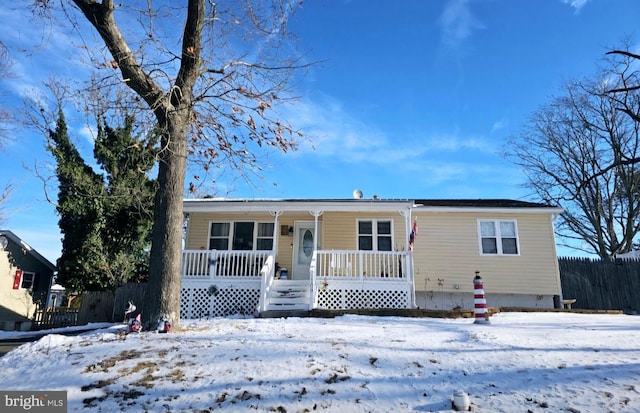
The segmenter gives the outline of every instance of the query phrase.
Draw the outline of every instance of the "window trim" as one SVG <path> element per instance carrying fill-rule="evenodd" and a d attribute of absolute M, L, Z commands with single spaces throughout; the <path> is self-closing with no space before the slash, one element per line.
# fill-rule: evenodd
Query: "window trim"
<path fill-rule="evenodd" d="M 389 252 L 394 251 L 394 222 L 393 218 L 356 218 L 356 251 Z M 372 234 L 362 234 L 363 236 L 372 236 L 372 250 L 364 250 L 360 249 L 360 237 L 361 235 L 359 230 L 360 222 L 371 222 L 372 226 Z M 383 236 L 391 238 L 389 251 L 383 250 L 378 250 L 378 236 Z M 378 234 L 378 222 L 389 222 L 390 226 L 390 234 Z"/>
<path fill-rule="evenodd" d="M 20 284 L 20 290 L 25 290 L 32 291 L 35 285 L 35 281 L 36 275 L 34 272 L 24 271 L 22 271 L 22 274 Z M 30 286 L 28 287 L 24 287 L 24 282 L 26 278 L 27 275 L 31 276 Z"/>
<path fill-rule="evenodd" d="M 477 229 L 479 248 L 479 252 L 481 256 L 520 256 L 521 252 L 519 240 L 519 231 L 516 219 L 501 219 L 498 218 L 494 219 L 477 219 Z M 515 254 L 509 253 L 504 253 L 503 248 L 503 238 L 501 235 L 500 223 L 505 222 L 513 223 L 515 232 L 516 252 Z M 483 238 L 495 238 L 493 237 L 482 237 L 482 223 L 486 223 L 489 222 L 494 225 L 497 253 L 484 253 L 482 242 Z M 512 236 L 507 238 L 513 238 Z"/>
<path fill-rule="evenodd" d="M 275 232 L 275 225 L 273 221 L 254 220 L 217 220 L 213 221 L 209 221 L 209 228 L 207 236 L 207 248 L 210 248 L 212 236 L 211 235 L 211 229 L 213 224 L 229 224 L 229 230 L 227 236 L 216 236 L 215 239 L 220 239 L 227 238 L 227 249 L 224 251 L 243 251 L 241 250 L 234 250 L 233 246 L 235 226 L 236 223 L 253 223 L 252 245 L 252 249 L 246 251 L 273 251 L 275 247 L 275 239 L 276 241 Z M 258 236 L 258 229 L 261 224 L 266 224 L 273 225 L 273 233 L 269 236 Z M 271 250 L 257 250 L 258 239 L 264 240 L 267 239 L 272 239 L 272 246 Z"/>

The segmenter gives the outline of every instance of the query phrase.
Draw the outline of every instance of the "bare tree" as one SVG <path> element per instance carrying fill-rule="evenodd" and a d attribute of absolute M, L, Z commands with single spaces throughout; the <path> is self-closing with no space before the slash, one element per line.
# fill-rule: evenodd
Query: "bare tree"
<path fill-rule="evenodd" d="M 12 114 L 0 101 L 0 147 L 2 147 L 10 137 L 8 133 L 10 129 L 10 125 L 14 119 Z M 12 77 L 11 62 L 9 51 L 5 44 L 0 39 L 0 79 L 6 79 Z"/>
<path fill-rule="evenodd" d="M 10 138 L 9 133 L 10 129 L 10 125 L 13 121 L 13 114 L 0 103 L 0 148 L 2 148 Z M 11 68 L 11 62 L 8 49 L 4 43 L 0 40 L 0 79 L 4 79 L 12 77 Z M 13 189 L 11 182 L 3 183 L 4 187 L 0 191 L 0 225 L 2 225 L 6 219 L 9 213 L 6 207 L 7 202 Z"/>
<path fill-rule="evenodd" d="M 0 191 L 0 226 L 2 226 L 10 213 L 7 209 L 6 205 L 11 193 L 13 190 L 13 186 L 11 183 L 7 183 Z"/>
<path fill-rule="evenodd" d="M 65 20 L 71 24 L 77 38 L 85 41 L 88 31 L 82 26 L 88 22 L 97 32 L 106 50 L 87 45 L 91 60 L 102 72 L 111 71 L 112 75 L 94 77 L 93 90 L 110 90 L 123 84 L 130 89 L 129 99 L 109 102 L 113 106 L 129 105 L 129 113 L 144 106 L 161 132 L 158 173 L 159 188 L 155 200 L 150 272 L 150 279 L 142 311 L 144 324 L 148 326 L 164 314 L 178 324 L 180 308 L 180 282 L 181 242 L 183 215 L 182 203 L 188 157 L 206 169 L 222 165 L 240 168 L 250 168 L 257 165 L 256 151 L 262 147 L 271 147 L 282 151 L 295 150 L 297 133 L 274 109 L 287 96 L 294 69 L 306 66 L 298 63 L 298 55 L 284 43 L 289 35 L 285 28 L 292 8 L 290 2 L 277 0 L 262 2 L 244 1 L 226 2 L 228 9 L 222 9 L 215 3 L 205 0 L 184 0 L 172 2 L 93 0 L 59 0 L 64 12 L 55 14 L 50 0 L 34 0 L 37 14 Z M 83 14 L 85 22 L 77 21 L 76 11 L 68 8 L 70 2 Z"/>
<path fill-rule="evenodd" d="M 508 152 L 517 165 L 522 166 L 527 178 L 527 184 L 542 201 L 564 207 L 557 229 L 561 238 L 570 247 L 598 255 L 603 258 L 629 251 L 640 228 L 640 175 L 635 163 L 621 162 L 640 155 L 640 125 L 618 109 L 619 102 L 606 93 L 614 80 L 612 73 L 622 74 L 628 69 L 628 65 L 616 66 L 614 71 L 607 70 L 595 79 L 566 83 L 561 97 L 556 98 L 532 115 L 522 134 L 510 140 Z M 637 113 L 639 109 L 637 97 L 630 91 L 625 102 L 628 109 Z"/>

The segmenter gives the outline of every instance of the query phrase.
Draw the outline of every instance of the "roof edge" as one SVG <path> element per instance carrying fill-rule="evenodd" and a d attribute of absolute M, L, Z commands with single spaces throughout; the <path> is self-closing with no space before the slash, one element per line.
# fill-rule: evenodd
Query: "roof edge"
<path fill-rule="evenodd" d="M 11 231 L 9 230 L 0 230 L 0 236 L 5 236 L 13 242 L 19 245 L 35 258 L 51 269 L 52 271 L 56 271 L 56 266 L 38 252 L 32 247 Z"/>

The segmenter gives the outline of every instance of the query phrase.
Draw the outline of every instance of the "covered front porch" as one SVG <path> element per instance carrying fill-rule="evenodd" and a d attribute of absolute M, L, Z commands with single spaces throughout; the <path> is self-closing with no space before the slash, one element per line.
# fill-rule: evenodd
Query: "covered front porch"
<path fill-rule="evenodd" d="M 415 302 L 411 251 L 314 250 L 311 255 L 308 277 L 294 279 L 276 266 L 276 251 L 194 250 L 184 250 L 182 264 L 181 318 L 193 319 L 240 314 L 250 315 L 276 311 L 306 311 L 317 309 L 412 308 Z"/>
<path fill-rule="evenodd" d="M 234 314 L 251 314 L 282 310 L 308 311 L 313 309 L 410 308 L 414 307 L 413 262 L 409 244 L 412 200 L 232 200 L 202 199 L 185 201 L 187 233 L 183 255 L 181 312 L 183 318 L 196 318 Z"/>

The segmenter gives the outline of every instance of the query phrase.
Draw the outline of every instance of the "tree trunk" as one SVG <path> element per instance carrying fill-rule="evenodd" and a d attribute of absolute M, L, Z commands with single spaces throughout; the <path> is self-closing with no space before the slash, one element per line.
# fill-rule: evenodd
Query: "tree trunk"
<path fill-rule="evenodd" d="M 148 329 L 155 329 L 159 319 L 166 316 L 174 328 L 178 328 L 180 316 L 181 270 L 183 207 L 183 186 L 186 170 L 187 126 L 190 110 L 184 110 L 168 113 L 162 138 L 162 150 L 159 156 L 158 177 L 158 189 L 155 200 L 149 280 L 142 311 L 142 325 Z"/>

